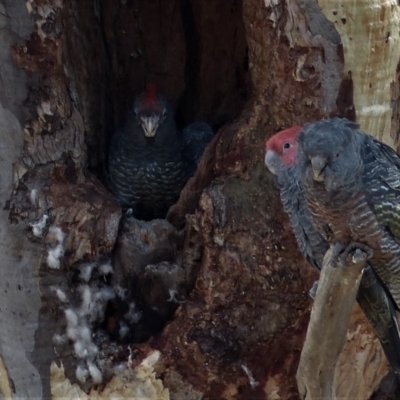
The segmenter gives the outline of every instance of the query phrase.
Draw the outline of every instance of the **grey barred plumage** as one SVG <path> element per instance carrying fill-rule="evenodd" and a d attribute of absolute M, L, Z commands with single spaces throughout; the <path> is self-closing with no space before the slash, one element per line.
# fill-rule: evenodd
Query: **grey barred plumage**
<path fill-rule="evenodd" d="M 112 139 L 109 154 L 109 174 L 111 190 L 122 207 L 127 208 L 132 208 L 134 214 L 137 218 L 147 220 L 165 217 L 170 206 L 176 202 L 183 187 L 195 170 L 205 148 L 212 137 L 212 129 L 205 123 L 190 124 L 182 133 L 178 131 L 175 124 L 172 110 L 165 98 L 157 92 L 154 86 L 150 85 L 135 101 L 133 109 L 126 124 L 121 131 L 116 133 Z M 195 155 L 196 159 L 189 158 Z"/>
<path fill-rule="evenodd" d="M 302 180 L 305 190 L 307 204 L 318 223 L 331 233 L 330 242 L 339 242 L 345 244 L 352 242 L 363 243 L 375 251 L 370 263 L 382 281 L 389 290 L 399 309 L 400 305 L 400 231 L 399 227 L 400 195 L 400 158 L 390 147 L 359 131 L 353 122 L 336 118 L 331 120 L 324 120 L 306 125 L 298 137 L 299 147 L 298 161 Z M 313 161 L 318 157 L 318 167 L 314 168 Z"/>
<path fill-rule="evenodd" d="M 321 269 L 323 258 L 331 242 L 333 243 L 336 237 L 344 232 L 341 224 L 336 225 L 336 221 L 342 217 L 343 209 L 332 209 L 327 221 L 319 219 L 319 212 L 321 207 L 330 207 L 330 204 L 324 193 L 313 194 L 311 205 L 311 211 L 307 206 L 303 185 L 297 163 L 297 145 L 296 138 L 302 128 L 297 126 L 274 135 L 267 143 L 266 165 L 277 178 L 282 203 L 288 215 L 301 252 L 311 266 Z M 381 279 L 369 265 L 364 271 L 357 296 L 357 302 L 375 330 L 385 352 L 386 356 L 395 372 L 400 374 L 400 334 L 395 309 L 395 304 L 390 294 L 382 284 Z M 374 216 L 366 206 L 365 199 L 355 191 L 349 195 L 343 205 L 347 212 L 352 209 L 360 214 L 358 221 L 363 231 L 369 231 L 372 235 L 382 235 L 374 223 Z M 335 201 L 342 200 L 339 192 L 334 191 L 331 195 Z M 379 269 L 391 268 L 384 261 Z"/>
<path fill-rule="evenodd" d="M 323 259 L 325 254 L 329 247 L 329 245 L 320 233 L 315 230 L 312 223 L 312 218 L 308 209 L 306 206 L 300 180 L 297 169 L 294 167 L 280 169 L 276 179 L 280 188 L 280 197 L 285 210 L 289 216 L 291 224 L 293 230 L 301 252 L 308 263 L 314 268 L 321 269 Z"/>

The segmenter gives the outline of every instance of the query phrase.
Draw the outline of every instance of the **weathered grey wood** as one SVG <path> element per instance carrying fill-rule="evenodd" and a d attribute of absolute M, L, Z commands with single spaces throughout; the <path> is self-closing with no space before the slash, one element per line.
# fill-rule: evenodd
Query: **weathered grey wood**
<path fill-rule="evenodd" d="M 0 269 L 0 353 L 7 375 L 2 381 L 1 389 L 4 395 L 8 392 L 7 387 L 13 396 L 20 398 L 42 398 L 42 384 L 38 371 L 31 362 L 30 355 L 35 345 L 35 333 L 38 323 L 38 315 L 41 303 L 35 275 L 39 260 L 38 248 L 28 241 L 22 226 L 9 224 L 8 211 L 4 209 L 12 191 L 14 168 L 22 152 L 23 140 L 23 103 L 27 95 L 27 80 L 25 72 L 16 68 L 12 63 L 10 55 L 10 46 L 24 41 L 33 29 L 33 22 L 30 18 L 24 0 L 1 0 L 0 5 L 0 110 L 0 252 L 1 256 Z"/>
<path fill-rule="evenodd" d="M 346 259 L 338 258 L 339 244 L 328 251 L 325 257 L 316 295 L 311 314 L 305 342 L 301 356 L 297 374 L 298 388 L 302 399 L 311 400 L 331 400 L 336 399 L 334 382 L 336 365 L 344 345 L 351 314 L 366 261 L 366 254 L 358 250 Z"/>

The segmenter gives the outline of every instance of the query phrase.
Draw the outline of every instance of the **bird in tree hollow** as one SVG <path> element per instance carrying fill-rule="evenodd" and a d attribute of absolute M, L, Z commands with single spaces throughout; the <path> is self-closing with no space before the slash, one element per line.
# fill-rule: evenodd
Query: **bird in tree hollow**
<path fill-rule="evenodd" d="M 373 166 L 378 161 L 374 161 L 376 152 L 386 154 L 383 158 L 389 161 L 393 156 L 397 160 L 397 155 L 389 148 L 367 135 L 356 132 L 357 126 L 349 121 L 336 119 L 322 122 L 320 127 L 317 123 L 308 125 L 304 128 L 297 126 L 277 133 L 267 141 L 265 161 L 268 168 L 277 178 L 282 203 L 288 215 L 301 252 L 310 265 L 321 270 L 324 255 L 329 247 L 330 243 L 337 241 L 344 244 L 350 243 L 353 239 L 342 239 L 331 234 L 329 222 L 324 225 L 314 207 L 309 208 L 309 202 L 320 202 L 327 207 L 329 202 L 328 196 L 324 193 L 318 193 L 318 197 L 311 199 L 312 195 L 303 185 L 302 179 L 307 173 L 306 171 L 313 158 L 307 160 L 303 157 L 300 171 L 300 160 L 298 137 L 319 128 L 326 131 L 328 135 L 335 135 L 335 129 L 350 129 L 358 135 L 366 137 L 367 148 L 362 151 L 363 156 L 369 154 L 365 161 L 371 172 L 361 179 L 370 179 L 372 174 L 379 173 L 379 168 Z M 395 310 L 399 304 L 393 300 L 390 287 L 381 280 L 378 270 L 387 268 L 385 260 L 377 263 L 381 266 L 375 271 L 376 263 L 372 261 L 364 270 L 357 296 L 357 302 L 376 332 L 389 362 L 396 373 L 400 373 L 400 334 Z M 336 157 L 337 151 L 343 151 L 328 141 L 324 146 L 324 151 L 329 152 Z M 351 224 L 354 218 L 351 214 L 361 212 L 358 208 L 349 206 L 344 208 L 349 211 L 346 224 Z M 343 211 L 339 202 L 335 211 L 336 219 Z M 384 216 L 377 224 L 382 224 L 382 230 L 389 218 Z M 352 201 L 352 196 L 343 195 L 343 202 Z M 318 177 L 325 173 L 320 167 Z M 375 199 L 379 201 L 380 195 L 374 194 Z M 342 156 L 349 157 L 350 153 Z M 364 220 L 360 214 L 360 221 Z M 317 180 L 319 185 L 323 182 Z M 363 229 L 361 221 L 359 226 Z"/>
<path fill-rule="evenodd" d="M 175 124 L 173 112 L 166 98 L 159 93 L 154 85 L 149 85 L 144 92 L 137 97 L 135 101 L 127 122 L 123 128 L 112 137 L 109 155 L 109 175 L 111 189 L 115 197 L 123 208 L 131 208 L 135 217 L 145 220 L 150 220 L 156 218 L 165 218 L 168 210 L 178 199 L 181 191 L 187 181 L 193 174 L 205 148 L 214 135 L 210 126 L 203 122 L 197 122 L 190 125 L 180 133 Z"/>

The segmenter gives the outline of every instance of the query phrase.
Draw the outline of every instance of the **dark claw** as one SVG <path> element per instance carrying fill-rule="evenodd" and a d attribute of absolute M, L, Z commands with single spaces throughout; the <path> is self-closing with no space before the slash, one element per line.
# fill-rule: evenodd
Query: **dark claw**
<path fill-rule="evenodd" d="M 344 263 L 346 260 L 354 264 L 361 262 L 361 261 L 371 259 L 373 256 L 373 250 L 364 244 L 355 242 L 351 242 L 346 248 L 340 257 Z"/>
<path fill-rule="evenodd" d="M 365 253 L 365 255 L 367 259 L 371 259 L 373 256 L 373 251 L 371 248 L 364 244 L 355 242 L 353 242 L 349 244 L 346 249 L 345 252 L 348 255 L 353 252 L 356 252 L 357 249 L 360 250 Z"/>
<path fill-rule="evenodd" d="M 364 244 L 356 242 L 352 242 L 346 246 L 340 243 L 335 243 L 332 253 L 332 259 L 337 261 L 333 264 L 336 265 L 336 263 L 347 265 L 356 264 L 364 260 L 372 259 L 373 255 L 373 250 Z"/>
<path fill-rule="evenodd" d="M 336 243 L 332 251 L 332 257 L 335 261 L 336 260 L 346 251 L 347 247 L 347 246 L 340 243 Z"/>
<path fill-rule="evenodd" d="M 370 258 L 365 252 L 359 249 L 356 249 L 352 255 L 352 262 L 356 264 L 357 263 Z"/>

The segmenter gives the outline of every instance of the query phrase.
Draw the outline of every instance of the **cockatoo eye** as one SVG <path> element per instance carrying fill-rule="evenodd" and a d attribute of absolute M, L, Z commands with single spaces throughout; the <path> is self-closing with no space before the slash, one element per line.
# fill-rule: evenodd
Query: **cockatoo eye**
<path fill-rule="evenodd" d="M 283 150 L 288 150 L 291 146 L 289 142 L 285 142 L 283 145 Z"/>

